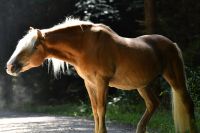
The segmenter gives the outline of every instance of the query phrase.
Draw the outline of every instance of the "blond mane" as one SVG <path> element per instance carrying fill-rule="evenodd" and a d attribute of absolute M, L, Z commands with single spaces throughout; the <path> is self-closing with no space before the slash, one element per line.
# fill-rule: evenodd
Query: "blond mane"
<path fill-rule="evenodd" d="M 72 26 L 77 26 L 77 25 L 81 27 L 82 24 L 88 24 L 86 25 L 93 24 L 92 22 L 88 21 L 83 21 L 79 19 L 70 17 L 68 17 L 65 19 L 66 20 L 56 25 L 51 28 L 47 29 L 43 29 L 42 32 L 48 32 L 53 31 L 64 28 Z"/>
<path fill-rule="evenodd" d="M 60 74 L 65 74 L 69 69 L 68 64 L 69 66 L 68 62 L 65 62 L 61 60 L 53 58 L 50 58 L 46 61 L 48 61 L 48 71 L 52 70 L 54 74 L 55 78 L 56 77 L 60 76 Z M 82 28 L 81 25 L 84 24 L 93 24 L 92 22 L 88 21 L 81 21 L 80 19 L 76 19 L 71 17 L 67 17 L 64 22 L 58 24 L 52 27 L 52 28 L 40 30 L 43 32 L 48 32 L 53 31 L 64 28 L 72 26 L 80 25 L 80 28 Z"/>
<path fill-rule="evenodd" d="M 52 71 L 53 73 L 55 78 L 57 78 L 62 74 L 66 74 L 69 69 L 68 64 L 69 66 L 68 62 L 65 62 L 61 60 L 54 58 L 51 58 L 47 59 L 48 72 Z"/>

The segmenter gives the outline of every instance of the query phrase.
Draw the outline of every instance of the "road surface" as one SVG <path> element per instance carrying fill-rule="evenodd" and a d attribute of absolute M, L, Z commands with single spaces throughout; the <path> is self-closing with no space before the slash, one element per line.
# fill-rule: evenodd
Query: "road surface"
<path fill-rule="evenodd" d="M 37 114 L 24 113 L 14 112 L 4 111 L 0 111 L 0 133 L 92 133 L 94 125 L 93 121 L 81 118 L 72 117 L 60 116 L 56 116 Z M 108 133 L 133 133 L 134 128 L 130 125 L 119 124 L 108 122 L 107 125 Z"/>

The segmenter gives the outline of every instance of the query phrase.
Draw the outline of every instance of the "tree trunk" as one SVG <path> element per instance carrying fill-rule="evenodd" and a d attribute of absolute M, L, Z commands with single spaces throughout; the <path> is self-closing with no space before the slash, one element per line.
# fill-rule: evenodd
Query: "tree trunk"
<path fill-rule="evenodd" d="M 146 32 L 144 33 L 148 34 L 152 34 L 156 32 L 156 10 L 155 6 L 156 8 L 156 4 L 155 1 L 157 0 L 144 0 L 144 9 L 145 17 L 144 15 L 145 19 L 145 30 Z"/>

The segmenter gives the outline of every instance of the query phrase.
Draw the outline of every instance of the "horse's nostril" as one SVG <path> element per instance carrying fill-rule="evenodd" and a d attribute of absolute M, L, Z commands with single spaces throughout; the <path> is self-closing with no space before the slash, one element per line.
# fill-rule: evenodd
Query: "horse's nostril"
<path fill-rule="evenodd" d="M 16 71 L 16 65 L 14 64 L 10 64 L 6 66 L 5 69 L 6 69 L 11 72 L 12 72 L 12 73 Z"/>
<path fill-rule="evenodd" d="M 21 70 L 23 65 L 21 63 L 17 62 L 16 62 L 12 64 L 10 70 L 12 73 L 17 73 L 21 71 L 19 70 Z"/>
<path fill-rule="evenodd" d="M 18 69 L 18 65 L 14 64 L 10 67 L 12 68 L 10 69 L 12 73 L 16 72 Z"/>

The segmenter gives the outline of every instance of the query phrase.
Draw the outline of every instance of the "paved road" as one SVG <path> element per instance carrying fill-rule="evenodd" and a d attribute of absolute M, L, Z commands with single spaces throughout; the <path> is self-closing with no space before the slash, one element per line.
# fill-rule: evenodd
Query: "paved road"
<path fill-rule="evenodd" d="M 38 114 L 22 113 L 11 112 L 5 111 L 0 111 L 0 133 L 92 133 L 94 125 L 93 121 L 79 118 L 60 116 L 50 116 Z M 108 133 L 133 133 L 133 129 L 131 125 L 127 125 L 119 124 L 108 122 L 107 125 Z"/>

